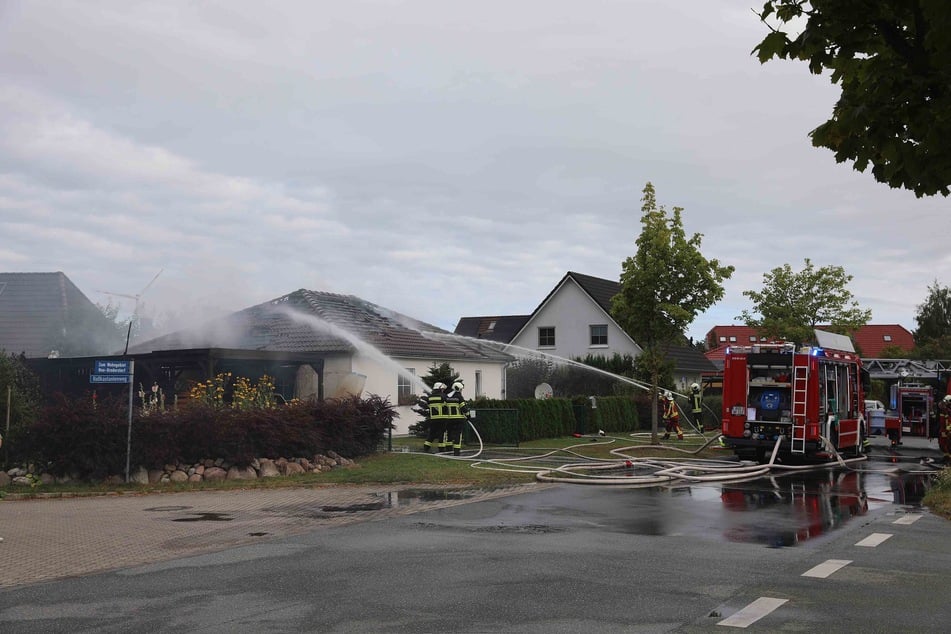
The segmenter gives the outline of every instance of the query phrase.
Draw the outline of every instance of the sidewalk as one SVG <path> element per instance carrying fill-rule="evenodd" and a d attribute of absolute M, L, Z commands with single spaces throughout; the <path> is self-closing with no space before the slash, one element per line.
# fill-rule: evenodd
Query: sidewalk
<path fill-rule="evenodd" d="M 531 484 L 488 490 L 467 489 L 458 486 L 418 487 L 411 485 L 342 486 L 95 496 L 0 501 L 0 589 L 167 560 L 205 552 L 211 552 L 331 526 L 370 521 L 534 490 L 547 485 Z"/>

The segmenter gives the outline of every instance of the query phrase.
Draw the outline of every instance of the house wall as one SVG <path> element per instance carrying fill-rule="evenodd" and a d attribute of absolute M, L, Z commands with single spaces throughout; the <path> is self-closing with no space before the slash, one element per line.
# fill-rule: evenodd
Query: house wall
<path fill-rule="evenodd" d="M 583 357 L 589 354 L 610 357 L 616 354 L 638 356 L 640 349 L 595 302 L 569 279 L 537 312 L 512 342 L 514 345 L 539 351 L 565 358 Z M 590 346 L 590 325 L 607 325 L 608 346 Z M 538 333 L 540 327 L 555 327 L 555 345 L 551 347 L 538 347 Z"/>
<path fill-rule="evenodd" d="M 363 389 L 363 395 L 372 394 L 387 398 L 394 405 L 399 416 L 395 422 L 394 435 L 404 435 L 409 433 L 409 427 L 417 423 L 419 419 L 418 415 L 412 411 L 412 405 L 398 406 L 397 389 L 400 369 L 412 369 L 417 378 L 414 382 L 417 386 L 414 391 L 418 396 L 428 390 L 420 377 L 427 375 L 435 362 L 431 360 L 409 359 L 393 359 L 391 363 L 382 364 L 377 359 L 358 354 L 353 357 L 352 371 L 364 375 L 366 379 Z M 504 379 L 503 363 L 450 361 L 451 366 L 463 381 L 466 387 L 464 393 L 468 400 L 475 399 L 476 372 L 481 371 L 481 384 L 483 397 L 501 399 Z"/>

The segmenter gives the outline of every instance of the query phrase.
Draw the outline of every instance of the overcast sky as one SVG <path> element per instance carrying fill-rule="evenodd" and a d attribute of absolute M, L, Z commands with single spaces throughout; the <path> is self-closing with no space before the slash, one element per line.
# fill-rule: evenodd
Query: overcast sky
<path fill-rule="evenodd" d="M 142 297 L 145 312 L 169 320 L 243 308 L 302 288 L 351 294 L 452 331 L 461 316 L 530 314 L 568 270 L 618 280 L 623 260 L 635 252 L 644 184 L 652 181 L 661 205 L 682 208 L 686 233 L 702 233 L 702 254 L 737 267 L 723 300 L 695 321 L 689 333 L 697 339 L 751 307 L 742 291 L 762 288 L 763 273 L 784 264 L 842 265 L 854 278 L 849 288 L 877 323 L 899 323 L 911 330 L 930 283 L 951 284 L 951 201 L 888 188 L 811 145 L 807 133 L 827 118 L 840 90 L 799 63 L 775 61 L 763 66 L 750 53 L 766 31 L 752 11 L 762 0 L 671 0 L 289 1 L 0 1 L 0 271 L 63 271 L 92 301 L 132 311 L 132 300 L 162 271 Z"/>

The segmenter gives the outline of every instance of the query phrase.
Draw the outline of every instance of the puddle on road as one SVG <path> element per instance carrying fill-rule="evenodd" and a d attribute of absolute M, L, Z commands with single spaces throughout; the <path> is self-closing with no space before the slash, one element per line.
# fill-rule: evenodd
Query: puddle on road
<path fill-rule="evenodd" d="M 921 500 L 932 484 L 932 474 L 889 474 L 881 472 L 843 471 L 823 471 L 815 473 L 765 478 L 733 485 L 727 484 L 720 486 L 720 533 L 727 541 L 763 544 L 774 548 L 794 546 L 804 541 L 821 537 L 843 526 L 853 518 L 864 515 L 872 508 L 878 508 L 886 504 L 897 504 L 913 510 L 920 509 Z"/>
<path fill-rule="evenodd" d="M 227 514 L 216 512 L 198 512 L 192 517 L 177 518 L 170 520 L 174 522 L 189 522 L 212 521 L 232 521 L 234 518 Z"/>
<path fill-rule="evenodd" d="M 480 494 L 485 493 L 486 489 L 429 489 L 417 488 L 371 494 L 374 500 L 340 505 L 287 505 L 264 508 L 263 512 L 291 517 L 315 519 L 329 518 L 341 513 L 346 514 L 377 511 L 434 502 L 470 499 Z"/>

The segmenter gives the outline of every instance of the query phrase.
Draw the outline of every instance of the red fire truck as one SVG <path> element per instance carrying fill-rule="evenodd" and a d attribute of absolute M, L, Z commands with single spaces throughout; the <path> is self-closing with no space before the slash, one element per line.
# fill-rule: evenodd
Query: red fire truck
<path fill-rule="evenodd" d="M 791 344 L 764 344 L 729 348 L 725 354 L 723 376 L 722 436 L 725 444 L 741 457 L 766 462 L 779 439 L 778 456 L 807 460 L 830 460 L 832 447 L 841 455 L 859 456 L 864 450 L 863 442 L 866 434 L 864 415 L 863 376 L 861 361 L 848 337 L 816 330 L 817 345 L 797 349 Z"/>

